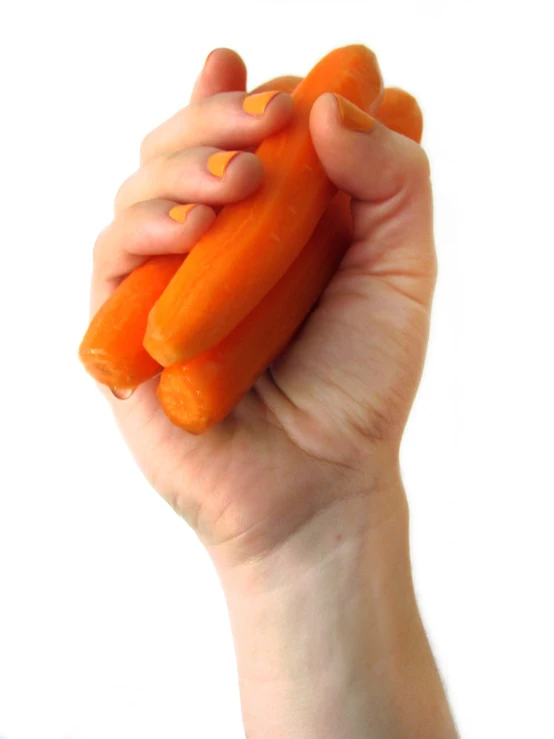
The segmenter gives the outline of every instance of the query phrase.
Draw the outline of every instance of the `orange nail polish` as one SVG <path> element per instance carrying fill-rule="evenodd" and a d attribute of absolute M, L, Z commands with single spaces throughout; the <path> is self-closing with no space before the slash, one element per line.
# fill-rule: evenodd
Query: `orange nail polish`
<path fill-rule="evenodd" d="M 221 178 L 224 176 L 226 170 L 230 163 L 240 152 L 238 151 L 220 151 L 211 155 L 208 160 L 207 166 L 210 173 L 215 176 Z"/>
<path fill-rule="evenodd" d="M 335 94 L 339 109 L 341 120 L 343 125 L 350 130 L 358 132 L 366 132 L 371 130 L 375 124 L 375 119 L 350 102 L 350 101 L 343 97 Z"/>
<path fill-rule="evenodd" d="M 184 204 L 180 205 L 177 205 L 172 208 L 168 214 L 170 218 L 179 223 L 184 223 L 190 211 L 196 207 L 196 204 Z"/>
<path fill-rule="evenodd" d="M 279 91 L 268 91 L 266 92 L 256 93 L 246 97 L 243 102 L 243 108 L 245 112 L 251 115 L 262 115 L 265 111 L 268 105 L 275 96 L 279 94 Z"/>

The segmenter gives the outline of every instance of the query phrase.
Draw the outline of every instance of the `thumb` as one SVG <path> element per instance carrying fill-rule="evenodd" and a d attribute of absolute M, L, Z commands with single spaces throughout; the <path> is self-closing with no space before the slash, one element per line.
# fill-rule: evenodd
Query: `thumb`
<path fill-rule="evenodd" d="M 351 196 L 353 242 L 316 308 L 289 349 L 272 368 L 273 379 L 295 407 L 326 426 L 338 427 L 344 435 L 348 429 L 367 438 L 400 440 L 420 378 L 426 349 L 431 304 L 436 274 L 436 262 L 432 224 L 432 200 L 428 161 L 420 145 L 402 135 L 394 132 L 344 99 L 332 94 L 324 94 L 312 107 L 310 125 L 313 143 L 324 169 L 337 187 Z"/>
<path fill-rule="evenodd" d="M 339 188 L 352 196 L 354 248 L 350 250 L 344 266 L 361 269 L 367 273 L 385 277 L 398 289 L 421 303 L 430 304 L 433 293 L 436 269 L 436 259 L 432 229 L 432 202 L 429 163 L 424 151 L 417 143 L 393 131 L 339 95 L 325 94 L 313 106 L 310 124 L 314 146 L 329 177 Z"/>

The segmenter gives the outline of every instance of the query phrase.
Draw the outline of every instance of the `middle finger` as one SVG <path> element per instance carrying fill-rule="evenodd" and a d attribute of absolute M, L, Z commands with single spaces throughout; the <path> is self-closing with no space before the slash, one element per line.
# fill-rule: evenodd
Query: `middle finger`
<path fill-rule="evenodd" d="M 289 121 L 293 108 L 292 98 L 289 94 L 275 90 L 267 90 L 262 93 L 228 92 L 220 93 L 193 103 L 182 109 L 167 121 L 156 128 L 146 136 L 141 145 L 141 164 L 145 164 L 157 156 L 182 149 L 203 146 L 215 146 L 226 149 L 234 148 L 241 149 L 249 148 L 258 144 L 265 138 L 279 129 Z"/>

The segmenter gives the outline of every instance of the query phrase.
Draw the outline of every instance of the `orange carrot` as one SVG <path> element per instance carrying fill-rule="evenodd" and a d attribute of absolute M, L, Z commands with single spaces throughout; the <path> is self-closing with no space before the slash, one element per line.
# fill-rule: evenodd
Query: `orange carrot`
<path fill-rule="evenodd" d="M 257 378 L 285 348 L 334 272 L 350 242 L 351 222 L 348 196 L 338 192 L 307 245 L 283 277 L 254 310 L 217 346 L 186 362 L 172 365 L 163 371 L 158 388 L 158 397 L 166 414 L 174 424 L 193 434 L 201 434 L 223 419 L 249 390 Z M 389 98 L 385 89 L 386 107 L 380 107 L 376 115 L 386 126 L 417 140 L 421 133 L 421 123 L 413 125 L 422 118 L 415 98 L 399 89 Z"/>
<path fill-rule="evenodd" d="M 421 141 L 423 126 L 423 119 L 421 111 L 415 98 L 405 91 L 399 88 L 385 88 L 381 102 L 377 111 L 376 116 L 381 122 L 389 128 L 412 139 L 418 143 Z"/>
<path fill-rule="evenodd" d="M 114 292 L 93 318 L 79 348 L 79 356 L 87 371 L 99 382 L 108 386 L 118 395 L 125 397 L 137 386 L 160 373 L 163 368 L 145 350 L 143 343 L 148 313 L 184 260 L 182 255 L 153 257 L 146 263 L 135 270 L 121 282 Z M 252 93 L 274 90 L 290 92 L 298 85 L 299 77 L 283 76 L 270 81 L 254 89 Z"/>
<path fill-rule="evenodd" d="M 155 256 L 135 269 L 117 288 L 94 316 L 79 348 L 79 356 L 87 371 L 99 382 L 108 386 L 115 394 L 124 397 L 142 383 L 159 373 L 161 367 L 146 351 L 142 345 L 148 313 L 182 263 L 183 255 Z"/>
<path fill-rule="evenodd" d="M 289 75 L 283 75 L 260 85 L 248 94 L 262 93 L 261 92 L 278 90 L 292 94 L 293 92 L 301 81 L 300 77 Z"/>
<path fill-rule="evenodd" d="M 265 140 L 256 152 L 265 167 L 264 183 L 252 196 L 238 203 L 223 208 L 212 228 L 202 237 L 154 306 L 149 316 L 144 344 L 148 352 L 164 366 L 188 359 L 217 345 L 247 316 L 285 273 L 307 242 L 336 190 L 327 177 L 312 145 L 308 122 L 312 104 L 324 92 L 336 92 L 366 110 L 378 104 L 382 91 L 382 80 L 374 54 L 364 46 L 357 45 L 336 49 L 319 62 L 292 93 L 296 114 L 285 130 Z"/>
<path fill-rule="evenodd" d="M 338 192 L 307 244 L 288 271 L 244 320 L 217 346 L 186 362 L 168 367 L 162 373 L 158 389 L 158 398 L 166 414 L 174 424 L 194 434 L 200 434 L 223 419 L 249 390 L 256 379 L 284 349 L 313 306 L 335 271 L 351 240 L 351 220 L 348 195 Z"/>
<path fill-rule="evenodd" d="M 161 365 L 151 358 L 142 345 L 147 315 L 183 261 L 183 256 L 176 255 L 168 257 L 153 257 L 124 280 L 94 317 L 81 344 L 79 355 L 88 372 L 99 382 L 108 386 L 117 394 L 124 397 L 140 384 L 160 373 L 162 369 Z M 386 125 L 417 140 L 417 131 L 421 132 L 421 114 L 414 98 L 403 90 L 386 88 L 376 116 Z M 300 78 L 292 76 L 281 76 L 259 86 L 250 93 L 273 89 L 291 92 L 298 86 Z"/>

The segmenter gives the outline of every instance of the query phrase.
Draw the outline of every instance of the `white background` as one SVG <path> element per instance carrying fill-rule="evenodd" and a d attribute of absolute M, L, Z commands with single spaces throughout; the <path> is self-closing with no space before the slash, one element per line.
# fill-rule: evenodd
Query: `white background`
<path fill-rule="evenodd" d="M 419 600 L 462 736 L 467 739 L 553 738 L 553 573 L 553 297 L 554 112 L 552 102 L 553 52 L 547 2 L 422 2 L 227 2 L 67 2 L 6 4 L 0 15 L 1 112 L 0 119 L 1 371 L 0 560 L 0 737 L 7 739 L 242 738 L 233 653 L 224 603 L 214 571 L 192 533 L 143 481 L 113 424 L 107 407 L 76 359 L 77 346 L 86 327 L 91 251 L 97 233 L 109 222 L 115 189 L 136 168 L 139 143 L 148 131 L 185 104 L 194 79 L 210 49 L 221 45 L 238 49 L 251 69 L 250 86 L 282 73 L 303 74 L 332 47 L 362 41 L 377 52 L 387 85 L 400 85 L 417 95 L 427 119 L 424 142 L 433 168 L 440 275 L 426 373 L 403 445 L 403 469 L 412 509 L 413 560 Z"/>

